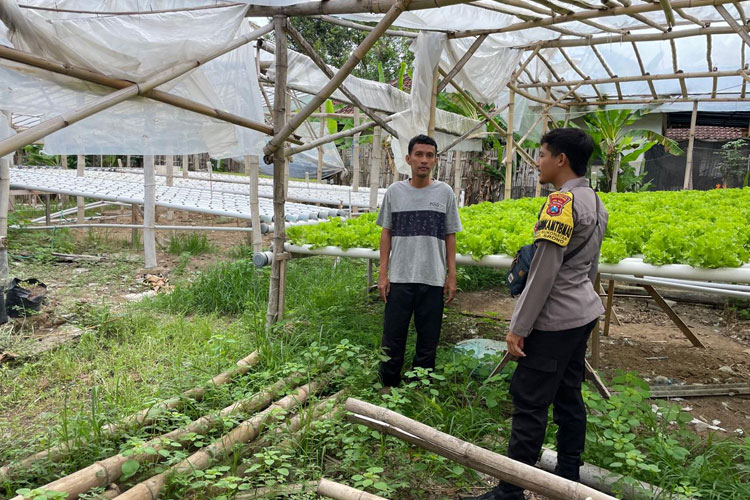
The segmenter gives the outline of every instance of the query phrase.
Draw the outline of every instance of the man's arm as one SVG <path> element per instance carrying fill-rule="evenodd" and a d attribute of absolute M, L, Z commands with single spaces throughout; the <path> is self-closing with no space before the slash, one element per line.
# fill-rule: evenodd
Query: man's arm
<path fill-rule="evenodd" d="M 447 273 L 444 288 L 444 295 L 446 298 L 446 303 L 450 303 L 454 299 L 457 289 L 456 266 L 456 233 L 446 234 L 445 244 L 446 248 L 446 259 Z"/>
<path fill-rule="evenodd" d="M 529 335 L 538 316 L 551 291 L 560 269 L 562 265 L 565 248 L 549 241 L 539 239 L 535 254 L 531 264 L 525 288 L 517 302 L 513 313 L 509 332 L 506 337 L 506 342 L 508 346 L 508 351 L 511 355 L 523 357 L 523 339 Z"/>
<path fill-rule="evenodd" d="M 380 245 L 380 262 L 378 282 L 378 289 L 380 297 L 386 302 L 390 289 L 390 282 L 388 276 L 388 269 L 391 246 L 391 229 L 384 227 L 381 232 Z"/>

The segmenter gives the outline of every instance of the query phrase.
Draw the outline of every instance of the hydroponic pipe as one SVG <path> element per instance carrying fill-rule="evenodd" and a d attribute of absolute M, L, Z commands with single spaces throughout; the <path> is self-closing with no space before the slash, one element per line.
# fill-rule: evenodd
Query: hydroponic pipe
<path fill-rule="evenodd" d="M 658 281 L 669 283 L 677 283 L 687 285 L 694 285 L 727 290 L 750 292 L 750 286 L 746 285 L 729 284 L 725 283 L 707 282 L 684 280 L 665 278 L 658 278 Z"/>
<path fill-rule="evenodd" d="M 143 224 L 120 224 L 104 223 L 74 224 L 64 224 L 44 226 L 21 226 L 15 225 L 10 227 L 15 229 L 32 230 L 78 229 L 83 228 L 109 228 L 132 229 L 143 229 Z M 172 231 L 177 230 L 200 231 L 218 231 L 251 232 L 253 228 L 241 227 L 207 226 L 167 226 L 155 225 L 154 230 L 167 230 Z M 273 228 L 265 223 L 261 223 L 260 227 L 262 235 L 268 232 Z M 288 226 L 297 224 L 290 223 Z"/>
<path fill-rule="evenodd" d="M 625 275 L 617 275 L 605 273 L 599 274 L 603 280 L 613 280 L 621 282 L 646 285 L 656 286 L 681 290 L 691 291 L 728 297 L 750 300 L 750 292 L 745 292 L 733 290 L 729 290 L 707 286 L 683 284 L 675 281 L 665 281 L 658 279 L 643 278 Z"/>
<path fill-rule="evenodd" d="M 746 264 L 736 268 L 720 268 L 714 269 L 696 268 L 681 264 L 672 264 L 661 266 L 656 266 L 645 263 L 639 258 L 626 258 L 616 264 L 599 263 L 599 272 L 603 274 L 632 275 L 694 280 L 695 281 L 714 281 L 734 283 L 750 283 L 750 265 Z M 285 244 L 285 251 L 292 253 L 310 255 L 325 255 L 379 260 L 379 251 L 362 248 L 352 248 L 344 250 L 339 247 L 330 246 L 311 249 L 309 245 L 301 245 Z M 501 269 L 508 269 L 512 262 L 513 258 L 506 255 L 488 255 L 477 261 L 469 255 L 458 254 L 456 259 L 457 264 L 490 267 Z"/>

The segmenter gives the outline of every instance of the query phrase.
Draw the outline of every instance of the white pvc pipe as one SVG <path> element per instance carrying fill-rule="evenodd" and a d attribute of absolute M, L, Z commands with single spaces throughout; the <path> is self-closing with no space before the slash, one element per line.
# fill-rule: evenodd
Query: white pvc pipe
<path fill-rule="evenodd" d="M 78 208 L 77 207 L 73 207 L 60 211 L 56 212 L 50 215 L 50 219 L 62 218 L 67 215 L 69 215 L 77 212 Z M 101 201 L 97 201 L 85 205 L 84 208 L 86 210 L 108 205 L 109 203 Z M 30 221 L 32 223 L 39 223 L 46 220 L 46 216 L 42 216 L 37 218 Z"/>
<path fill-rule="evenodd" d="M 750 300 L 750 293 L 732 290 L 727 290 L 718 288 L 695 285 L 691 285 L 672 282 L 668 282 L 656 279 L 641 278 L 625 275 L 617 275 L 605 273 L 601 273 L 600 277 L 604 280 L 613 280 L 628 283 L 648 285 L 681 290 L 691 291 L 728 297 L 740 298 L 741 299 Z"/>
<path fill-rule="evenodd" d="M 600 263 L 599 268 L 600 273 L 607 275 L 642 275 L 652 277 L 659 277 L 683 279 L 745 283 L 750 283 L 750 265 L 746 265 L 736 268 L 722 268 L 714 269 L 694 268 L 688 265 L 676 264 L 661 266 L 654 266 L 636 258 L 627 258 L 617 264 Z M 379 251 L 361 248 L 351 248 L 347 250 L 330 246 L 311 249 L 309 245 L 300 246 L 286 243 L 285 248 L 287 252 L 310 255 L 325 255 L 360 258 L 379 260 Z M 494 255 L 486 256 L 479 260 L 475 260 L 469 255 L 458 254 L 456 259 L 457 264 L 509 269 L 514 257 L 504 255 Z"/>
<path fill-rule="evenodd" d="M 143 224 L 114 224 L 106 223 L 96 224 L 98 223 L 88 224 L 69 224 L 38 226 L 20 226 L 16 225 L 12 226 L 13 229 L 34 230 L 74 229 L 87 228 L 143 229 Z M 170 230 L 205 231 L 251 232 L 252 228 L 246 227 L 201 226 L 184 226 L 162 225 L 155 225 L 153 230 Z M 267 233 L 272 226 L 262 223 L 260 223 L 261 233 Z"/>
<path fill-rule="evenodd" d="M 661 278 L 653 280 L 666 283 L 674 283 L 687 285 L 691 285 L 728 290 L 750 292 L 750 286 L 746 285 L 742 285 L 711 282 L 706 282 L 687 280 L 681 280 L 665 278 Z"/>

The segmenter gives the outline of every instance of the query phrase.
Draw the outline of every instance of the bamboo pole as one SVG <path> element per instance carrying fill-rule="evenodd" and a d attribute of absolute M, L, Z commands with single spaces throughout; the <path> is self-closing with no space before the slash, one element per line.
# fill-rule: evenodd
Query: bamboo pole
<path fill-rule="evenodd" d="M 291 135 L 311 113 L 315 111 L 341 84 L 345 79 L 360 62 L 386 29 L 394 22 L 410 2 L 410 0 L 398 0 L 393 4 L 385 15 L 378 23 L 375 28 L 352 53 L 348 59 L 327 83 L 290 122 L 285 124 L 283 128 L 274 126 L 274 136 L 264 148 L 264 154 L 271 155 L 280 148 L 285 139 Z M 329 4 L 339 0 L 331 0 L 325 3 Z M 248 11 L 253 10 L 251 5 Z M 307 2 L 303 5 L 315 2 Z M 421 0 L 413 0 L 417 2 Z M 319 14 L 324 12 L 316 12 Z"/>
<path fill-rule="evenodd" d="M 305 403 L 311 395 L 326 387 L 327 381 L 317 382 L 313 381 L 299 388 L 296 392 L 281 399 L 257 415 L 241 423 L 231 431 L 200 450 L 194 453 L 186 459 L 163 472 L 143 481 L 116 498 L 120 500 L 154 500 L 158 498 L 168 478 L 177 475 L 189 474 L 197 470 L 204 470 L 217 460 L 229 454 L 235 445 L 250 442 L 257 438 L 267 424 L 277 418 L 281 418 L 290 410 Z"/>
<path fill-rule="evenodd" d="M 549 125 L 549 121 L 550 117 L 548 113 L 545 116 L 543 124 L 542 137 L 547 133 Z M 538 178 L 535 184 L 535 190 L 534 197 L 540 197 L 542 184 Z M 551 95 L 551 88 L 547 88 L 547 98 L 549 99 Z M 538 149 L 537 154 L 538 159 L 540 152 Z M 531 167 L 536 168 L 536 164 Z M 545 111 L 549 111 L 548 107 Z M 597 88 L 594 86 L 595 90 Z"/>
<path fill-rule="evenodd" d="M 77 222 L 80 224 L 85 222 L 85 199 L 81 196 L 76 196 L 77 204 Z M 77 177 L 84 177 L 85 171 L 85 155 L 77 155 Z"/>
<path fill-rule="evenodd" d="M 174 157 L 171 155 L 166 155 L 165 161 L 166 165 L 166 186 L 173 186 L 174 168 Z M 171 209 L 167 209 L 167 220 L 172 223 L 174 216 L 174 211 Z"/>
<path fill-rule="evenodd" d="M 431 94 L 429 115 L 428 122 L 427 135 L 433 138 L 435 130 L 435 122 L 437 107 L 438 84 L 439 82 L 439 66 L 436 66 L 433 76 L 433 80 L 431 88 Z"/>
<path fill-rule="evenodd" d="M 360 134 L 359 132 L 354 135 L 353 140 L 352 169 L 353 170 L 352 177 L 352 192 L 358 192 L 360 180 Z M 354 127 L 355 129 L 360 126 L 360 113 L 358 108 L 355 108 L 354 119 Z"/>
<path fill-rule="evenodd" d="M 449 151 L 454 147 L 460 143 L 467 139 L 475 133 L 482 127 L 487 125 L 488 121 L 485 119 L 473 127 L 468 131 L 461 136 L 456 139 L 442 150 L 439 152 L 443 153 Z M 493 116 L 497 116 L 494 113 Z"/>
<path fill-rule="evenodd" d="M 506 136 L 505 175 L 505 185 L 504 200 L 511 200 L 512 187 L 511 185 L 512 177 L 512 167 L 514 152 L 514 141 L 513 137 L 515 100 L 515 92 L 511 89 L 509 89 L 508 108 L 508 115 Z"/>
<path fill-rule="evenodd" d="M 571 94 L 575 94 L 575 90 L 576 90 L 584 83 L 579 83 L 576 85 L 566 93 L 559 97 L 551 104 L 545 107 L 541 112 L 532 126 L 528 130 L 521 139 L 516 142 L 520 145 L 519 146 L 523 144 L 528 137 L 533 131 L 540 122 L 546 117 L 548 117 L 549 110 L 554 106 L 555 106 Z M 548 97 L 549 99 L 551 89 L 548 86 Z"/>
<path fill-rule="evenodd" d="M 545 57 L 540 53 L 537 54 L 537 57 L 544 65 L 549 71 L 557 82 L 563 83 L 564 86 L 568 87 L 569 90 L 574 88 L 572 85 L 565 83 L 565 80 L 560 77 L 560 76 Z M 573 93 L 574 98 L 578 101 L 583 101 L 574 91 Z M 512 79 L 511 83 L 514 83 L 514 79 Z"/>
<path fill-rule="evenodd" d="M 686 29 L 662 33 L 647 33 L 624 35 L 611 35 L 593 36 L 582 40 L 578 39 L 554 40 L 540 42 L 524 47 L 516 47 L 521 48 L 531 49 L 539 43 L 542 48 L 567 47 L 576 47 L 617 43 L 624 42 L 635 42 L 658 41 L 677 39 L 710 34 L 736 34 L 735 30 L 728 26 L 714 26 L 710 27 Z M 729 0 L 717 0 L 717 2 L 725 3 Z"/>
<path fill-rule="evenodd" d="M 8 282 L 7 234 L 8 226 L 8 216 L 10 204 L 10 169 L 12 161 L 12 156 L 0 157 L 0 292 L 4 298 L 5 288 Z M 10 126 L 10 113 L 6 112 L 8 123 Z M 0 482 L 2 479 L 2 468 L 0 468 Z"/>
<path fill-rule="evenodd" d="M 461 160 L 461 155 L 459 151 L 454 151 L 454 195 L 456 198 L 457 205 L 460 203 L 460 195 L 462 187 L 463 171 L 463 164 Z"/>
<path fill-rule="evenodd" d="M 694 150 L 695 132 L 697 120 L 698 102 L 694 102 L 691 117 L 688 146 L 683 186 L 683 190 L 692 189 L 693 184 L 692 181 L 693 159 Z"/>
<path fill-rule="evenodd" d="M 734 77 L 741 76 L 742 69 L 734 71 L 723 71 L 679 73 L 637 75 L 622 77 L 592 79 L 588 80 L 570 80 L 563 82 L 554 82 L 550 81 L 546 82 L 519 84 L 515 87 L 522 89 L 557 87 L 575 85 L 579 83 L 588 84 L 600 84 L 651 81 L 663 80 L 684 79 L 724 77 Z"/>
<path fill-rule="evenodd" d="M 315 16 L 315 17 L 331 24 L 370 32 L 374 29 L 372 26 L 365 25 L 332 16 L 325 15 Z M 385 35 L 390 36 L 412 38 L 416 38 L 419 33 L 411 31 L 393 30 L 388 29 L 384 33 Z"/>
<path fill-rule="evenodd" d="M 0 46 L 0 58 L 10 60 L 71 77 L 116 89 L 124 89 L 133 85 L 131 81 L 113 78 L 92 70 L 60 63 L 9 47 Z M 176 107 L 221 120 L 270 135 L 272 134 L 272 128 L 268 126 L 225 111 L 219 110 L 192 100 L 162 91 L 153 89 L 143 93 L 143 97 L 175 106 Z"/>
<path fill-rule="evenodd" d="M 245 170 L 249 180 L 249 192 L 251 216 L 251 223 L 252 231 L 250 235 L 250 242 L 255 253 L 262 251 L 262 240 L 259 207 L 258 187 L 259 173 L 259 161 L 257 156 L 244 155 Z"/>
<path fill-rule="evenodd" d="M 575 63 L 572 59 L 562 47 L 558 48 L 558 49 L 561 54 L 574 71 L 584 80 L 589 80 L 592 78 L 583 72 Z M 592 84 L 591 86 L 594 91 L 597 95 L 599 99 L 604 99 L 604 97 L 596 86 Z M 550 98 L 550 94 L 547 95 L 547 100 L 551 99 Z"/>
<path fill-rule="evenodd" d="M 155 233 L 154 227 L 155 223 L 155 197 L 156 187 L 154 171 L 154 159 L 153 155 L 144 155 L 144 193 L 143 216 L 143 240 L 145 260 L 145 268 L 149 269 L 157 266 L 156 252 Z"/>
<path fill-rule="evenodd" d="M 494 29 L 480 29 L 457 31 L 451 37 L 458 38 L 476 36 L 483 34 L 504 33 L 526 30 L 532 28 L 544 27 L 571 22 L 606 17 L 637 14 L 658 11 L 662 9 L 660 4 L 643 3 L 626 7 L 611 7 L 604 9 L 584 10 L 566 15 L 552 16 L 536 21 L 521 22 Z M 671 2 L 673 8 L 688 8 L 723 4 L 732 2 L 734 0 L 677 0 Z M 612 34 L 613 38 L 622 41 L 630 41 L 624 39 L 628 35 Z M 584 45 L 588 45 L 587 40 L 580 40 Z M 555 46 L 544 43 L 544 47 Z M 666 36 L 674 32 L 660 34 Z M 580 42 L 577 40 L 570 40 L 574 42 Z"/>
<path fill-rule="evenodd" d="M 461 70 L 486 39 L 488 35 L 480 35 L 472 44 L 464 55 L 458 60 L 456 64 L 439 84 L 437 88 L 437 93 L 441 93 L 452 80 Z"/>
<path fill-rule="evenodd" d="M 318 158 L 316 178 L 318 183 L 322 182 L 323 165 L 323 161 L 324 153 L 322 145 L 317 148 Z M 321 138 L 325 136 L 326 118 L 320 118 L 319 133 L 318 138 Z M 321 112 L 325 114 L 325 107 L 321 105 Z"/>
<path fill-rule="evenodd" d="M 717 3 L 714 7 L 721 16 L 727 23 L 742 39 L 745 44 L 746 45 L 750 46 L 750 34 L 747 33 L 746 28 L 740 25 L 734 18 L 727 10 L 724 6 Z"/>
<path fill-rule="evenodd" d="M 583 485 L 543 471 L 446 434 L 417 421 L 410 419 L 390 410 L 351 398 L 346 401 L 345 408 L 349 413 L 347 419 L 394 436 L 484 473 L 554 499 L 559 500 L 615 500 L 615 498 Z"/>
<path fill-rule="evenodd" d="M 144 453 L 136 455 L 125 456 L 119 454 L 94 463 L 74 473 L 44 485 L 41 489 L 67 493 L 67 499 L 72 500 L 95 487 L 104 487 L 117 481 L 122 476 L 122 465 L 129 460 L 134 460 L 140 463 L 159 459 L 159 450 L 164 449 L 168 444 L 179 439 L 189 433 L 203 434 L 215 426 L 223 423 L 224 418 L 237 412 L 254 413 L 268 406 L 279 393 L 284 390 L 296 379 L 302 376 L 299 372 L 272 385 L 252 397 L 236 402 L 213 415 L 204 416 L 182 427 L 144 443 L 144 447 L 149 447 L 153 449 L 153 453 Z M 23 496 L 19 495 L 10 500 L 23 500 Z"/>
<path fill-rule="evenodd" d="M 321 138 L 317 140 L 295 147 L 289 149 L 287 155 L 289 156 L 313 149 L 320 145 L 335 141 L 341 138 L 349 137 L 360 133 L 377 125 L 374 121 L 369 121 L 357 127 Z M 398 114 L 396 114 L 385 117 L 385 121 L 390 121 Z"/>
<path fill-rule="evenodd" d="M 280 313 L 279 307 L 281 302 L 280 296 L 283 259 L 285 236 L 285 196 L 284 191 L 285 181 L 286 159 L 283 149 L 277 147 L 273 152 L 274 174 L 273 178 L 274 212 L 274 235 L 272 249 L 274 256 L 271 273 L 268 305 L 266 319 L 266 330 L 270 331 L 271 326 L 278 320 Z M 286 27 L 289 20 L 282 16 L 275 16 L 273 22 L 276 44 L 275 60 L 276 70 L 273 117 L 275 137 L 279 136 L 277 131 L 286 130 L 286 100 L 287 90 L 286 86 L 288 66 L 287 42 Z"/>
<path fill-rule="evenodd" d="M 183 153 L 182 158 L 182 177 L 184 178 L 188 178 L 189 168 L 189 155 Z"/>
<path fill-rule="evenodd" d="M 381 0 L 374 2 L 367 0 L 321 0 L 319 1 L 310 1 L 284 6 L 250 5 L 246 13 L 246 17 L 267 17 L 277 15 L 283 15 L 291 17 L 354 13 L 363 13 L 388 14 L 393 7 L 399 5 L 400 0 Z M 417 10 L 437 8 L 462 3 L 467 3 L 467 0 L 412 0 L 399 7 L 399 10 Z M 377 26 L 372 30 L 378 30 Z"/>
<path fill-rule="evenodd" d="M 379 180 L 381 161 L 382 148 L 381 137 L 381 128 L 376 126 L 374 130 L 373 137 L 371 157 L 370 180 L 370 193 L 369 208 L 374 211 L 377 207 L 379 186 Z"/>
<path fill-rule="evenodd" d="M 303 50 L 324 73 L 329 79 L 333 79 L 335 75 L 333 71 L 317 53 L 309 42 L 290 24 L 288 24 L 287 31 Z M 364 105 L 358 97 L 345 86 L 343 78 L 338 88 L 351 102 L 356 107 L 360 109 L 375 122 L 393 136 L 397 138 L 398 134 L 379 117 L 375 112 Z M 320 111 L 325 114 L 325 109 L 323 106 Z"/>
<path fill-rule="evenodd" d="M 0 142 L 0 156 L 24 147 L 52 133 L 133 97 L 139 96 L 152 89 L 169 81 L 173 80 L 206 63 L 258 38 L 270 31 L 271 27 L 264 27 L 235 40 L 224 48 L 220 49 L 201 59 L 173 65 L 167 68 L 162 72 L 140 83 L 134 83 L 127 87 L 96 99 L 89 104 L 76 110 L 52 118 Z"/>
<path fill-rule="evenodd" d="M 385 498 L 335 482 L 322 478 L 321 478 L 317 486 L 316 492 L 320 496 L 326 497 L 338 500 L 386 500 Z"/>
<path fill-rule="evenodd" d="M 631 42 L 632 47 L 642 75 L 644 76 L 649 74 L 645 71 L 645 67 L 643 62 L 639 51 L 635 42 Z M 658 100 L 658 95 L 655 89 L 653 82 L 649 80 L 648 85 L 653 98 Z M 599 99 L 603 101 L 603 96 L 599 95 Z"/>

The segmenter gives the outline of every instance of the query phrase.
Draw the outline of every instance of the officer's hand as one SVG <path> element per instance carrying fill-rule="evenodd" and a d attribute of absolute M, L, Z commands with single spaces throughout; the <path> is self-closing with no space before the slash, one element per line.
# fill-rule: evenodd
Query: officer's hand
<path fill-rule="evenodd" d="M 378 279 L 378 289 L 380 297 L 387 303 L 387 298 L 390 292 L 390 282 L 387 274 L 381 274 Z"/>
<path fill-rule="evenodd" d="M 451 302 L 454 298 L 456 293 L 457 287 L 457 282 L 456 275 L 449 273 L 446 277 L 444 288 L 444 295 L 446 304 Z"/>
<path fill-rule="evenodd" d="M 525 353 L 523 352 L 524 342 L 524 338 L 510 331 L 506 336 L 506 342 L 508 351 L 512 356 L 519 357 L 526 357 Z"/>

